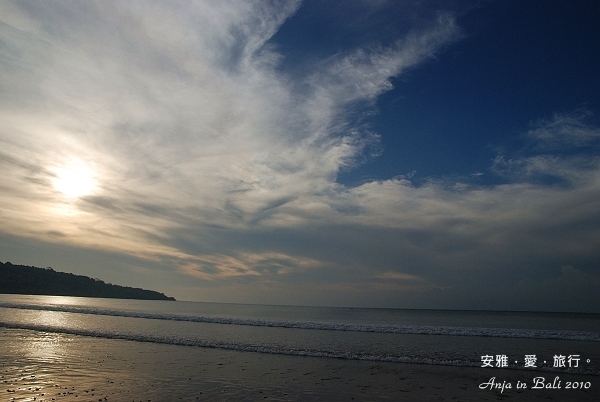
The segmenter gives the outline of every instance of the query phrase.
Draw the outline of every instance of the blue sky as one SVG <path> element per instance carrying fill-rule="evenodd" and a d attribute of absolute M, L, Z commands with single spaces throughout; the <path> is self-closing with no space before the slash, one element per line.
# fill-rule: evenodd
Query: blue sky
<path fill-rule="evenodd" d="M 0 3 L 0 167 L 0 260 L 84 274 L 118 284 L 156 289 L 183 300 L 284 304 L 427 308 L 600 311 L 596 296 L 600 288 L 600 55 L 600 6 L 594 1 L 358 1 L 84 2 L 20 0 Z"/>

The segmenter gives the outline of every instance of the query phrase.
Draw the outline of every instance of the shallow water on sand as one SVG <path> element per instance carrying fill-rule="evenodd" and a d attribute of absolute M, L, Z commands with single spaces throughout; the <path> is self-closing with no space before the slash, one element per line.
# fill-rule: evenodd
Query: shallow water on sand
<path fill-rule="evenodd" d="M 272 306 L 102 299 L 67 297 L 0 295 L 0 327 L 41 331 L 104 338 L 274 354 L 346 359 L 476 367 L 482 365 L 482 356 L 507 355 L 507 366 L 513 369 L 526 369 L 524 355 L 536 355 L 536 369 L 550 371 L 565 371 L 584 374 L 600 374 L 600 314 L 584 314 L 372 309 Z M 570 366 L 555 367 L 554 355 L 571 356 L 578 359 L 570 362 Z"/>
<path fill-rule="evenodd" d="M 251 401 L 266 400 L 289 401 L 386 400 L 437 400 L 492 401 L 506 399 L 521 401 L 561 400 L 596 401 L 600 398 L 599 376 L 561 374 L 562 381 L 583 379 L 592 383 L 592 388 L 586 391 L 548 390 L 527 390 L 493 391 L 480 389 L 478 385 L 494 376 L 505 381 L 528 381 L 545 373 L 467 367 L 445 366 L 274 355 L 206 348 L 99 338 L 16 329 L 0 329 L 0 400 L 29 401 L 198 401 Z M 545 376 L 550 380 L 555 376 Z"/>
<path fill-rule="evenodd" d="M 557 400 L 574 397 L 584 401 L 600 389 L 600 315 L 578 314 L 372 309 L 354 309 L 118 300 L 39 296 L 0 295 L 0 356 L 2 389 L 0 399 L 29 401 L 49 400 L 146 400 L 333 400 L 396 399 L 406 394 L 443 399 L 449 395 L 465 400 L 511 396 Z M 559 375 L 563 382 L 570 378 L 593 385 L 587 390 L 546 390 L 480 391 L 478 385 L 493 378 L 531 383 L 535 375 L 551 380 Z M 554 358 L 558 355 L 578 357 L 562 367 L 554 367 Z M 525 367 L 525 355 L 536 355 L 536 368 Z M 482 356 L 490 356 L 492 367 L 482 368 Z M 499 356 L 506 356 L 506 367 L 496 367 Z"/>

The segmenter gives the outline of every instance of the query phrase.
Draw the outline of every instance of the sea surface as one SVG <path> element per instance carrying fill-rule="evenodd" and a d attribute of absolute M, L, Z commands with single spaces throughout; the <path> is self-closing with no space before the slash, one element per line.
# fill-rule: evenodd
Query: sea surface
<path fill-rule="evenodd" d="M 600 314 L 482 311 L 430 310 L 311 307 L 107 299 L 49 296 L 0 295 L 0 328 L 64 334 L 102 339 L 121 339 L 130 341 L 290 356 L 308 356 L 326 359 L 340 359 L 448 366 L 504 368 L 513 370 L 572 373 L 582 375 L 600 375 Z"/>

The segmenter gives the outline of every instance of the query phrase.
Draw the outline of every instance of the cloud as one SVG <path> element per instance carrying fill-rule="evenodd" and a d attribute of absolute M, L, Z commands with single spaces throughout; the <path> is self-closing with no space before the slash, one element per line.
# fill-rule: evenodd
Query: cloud
<path fill-rule="evenodd" d="M 524 300 L 533 308 L 538 309 L 551 309 L 561 311 L 591 311 L 589 295 L 597 292 L 600 287 L 600 273 L 597 271 L 589 272 L 583 271 L 571 265 L 565 265 L 554 271 L 552 276 L 541 278 L 537 278 L 526 276 L 516 283 L 511 291 L 512 295 Z M 547 295 L 548 299 L 544 301 L 543 305 L 536 299 L 535 295 L 541 293 Z"/>
<path fill-rule="evenodd" d="M 586 110 L 579 110 L 570 114 L 555 114 L 551 120 L 541 120 L 537 122 L 532 129 L 528 131 L 527 136 L 533 143 L 534 149 L 539 150 L 553 151 L 594 145 L 597 147 L 600 143 L 600 129 L 592 126 L 586 123 L 586 119 L 591 117 L 591 112 Z"/>
<path fill-rule="evenodd" d="M 413 66 L 434 55 L 441 46 L 458 37 L 458 30 L 452 18 L 447 14 L 439 17 L 434 28 L 420 33 L 412 33 L 389 48 L 370 50 L 360 49 L 349 55 L 326 62 L 323 71 L 315 73 L 311 80 L 312 85 L 317 93 L 314 100 L 321 105 L 335 105 L 339 107 L 358 101 L 372 101 L 380 94 L 391 89 L 392 85 L 388 79 L 396 76 L 408 68 Z"/>
<path fill-rule="evenodd" d="M 195 259 L 195 262 L 186 262 L 179 266 L 179 271 L 187 275 L 206 280 L 226 279 L 234 277 L 285 275 L 289 274 L 300 269 L 305 269 L 317 267 L 321 265 L 319 261 L 307 258 L 299 258 L 277 252 L 251 253 L 238 253 L 234 256 L 228 255 L 221 255 L 201 256 Z"/>
<path fill-rule="evenodd" d="M 102 207 L 92 211 L 85 199 L 71 203 L 68 208 L 107 218 L 119 226 L 119 221 L 144 220 L 142 210 L 136 217 L 134 205 L 152 205 L 151 210 L 169 211 L 176 220 L 190 214 L 206 223 L 238 227 L 273 216 L 273 211 L 293 202 L 304 203 L 315 194 L 335 191 L 335 176 L 342 167 L 351 163 L 376 136 L 348 124 L 344 104 L 371 99 L 390 87 L 389 78 L 432 55 L 438 46 L 453 37 L 455 29 L 449 17 L 441 18 L 431 30 L 413 34 L 390 49 L 361 50 L 325 63 L 329 65 L 310 74 L 310 93 L 300 97 L 274 69 L 279 56 L 264 44 L 296 9 L 297 3 L 283 2 L 274 7 L 223 2 L 218 5 L 180 3 L 181 8 L 157 2 L 146 8 L 137 3 L 91 3 L 70 5 L 58 2 L 41 4 L 7 3 L 2 36 L 10 49 L 23 49 L 7 59 L 10 68 L 21 73 L 1 85 L 21 95 L 3 113 L 2 139 L 9 171 L 40 184 L 29 191 L 44 192 L 48 204 L 67 204 L 50 184 L 69 159 L 86 160 L 86 168 L 97 179 L 98 189 L 90 199 L 119 202 L 121 216 Z M 44 218 L 49 227 L 59 223 L 48 214 Z M 14 204 L 25 197 L 21 193 L 11 199 Z M 89 222 L 78 220 L 81 228 Z"/>
<path fill-rule="evenodd" d="M 578 110 L 570 114 L 554 115 L 553 119 L 548 121 L 540 120 L 526 134 L 529 144 L 520 154 L 513 158 L 506 159 L 505 155 L 499 155 L 494 161 L 492 171 L 497 175 L 519 181 L 552 181 L 572 185 L 592 179 L 598 169 L 600 161 L 597 156 L 597 152 L 600 148 L 600 130 L 596 127 L 586 124 L 586 119 L 591 116 L 591 112 Z"/>
<path fill-rule="evenodd" d="M 405 274 L 400 272 L 387 271 L 382 273 L 375 276 L 375 278 L 379 279 L 395 281 L 418 281 L 422 279 L 414 275 Z"/>
<path fill-rule="evenodd" d="M 504 178 L 503 184 L 490 186 L 443 180 L 414 184 L 409 176 L 372 181 L 351 188 L 336 182 L 338 173 L 379 152 L 377 135 L 364 122 L 379 96 L 392 88 L 391 79 L 433 58 L 444 46 L 458 39 L 461 32 L 450 15 L 443 14 L 391 44 L 340 51 L 291 76 L 277 68 L 284 57 L 269 40 L 300 5 L 296 2 L 3 2 L 0 8 L 0 92 L 0 206 L 3 233 L 69 247 L 92 249 L 134 257 L 133 268 L 146 264 L 177 273 L 171 279 L 174 287 L 200 286 L 231 287 L 242 282 L 265 293 L 254 302 L 302 295 L 293 284 L 305 284 L 306 297 L 326 303 L 367 303 L 383 305 L 409 301 L 409 295 L 423 295 L 419 302 L 436 301 L 452 293 L 455 299 L 476 284 L 498 283 L 513 289 L 518 271 L 545 272 L 543 267 L 571 265 L 590 273 L 597 258 L 600 189 L 598 158 L 580 150 L 597 143 L 599 131 L 580 114 L 564 114 L 535 124 L 526 136 L 536 145 L 518 155 L 497 157 L 489 171 Z M 67 197 L 57 181 L 83 170 L 93 181 L 85 193 Z M 556 187 L 547 177 L 569 184 Z M 250 295 L 250 289 L 233 294 Z M 73 159 L 83 165 L 72 168 Z"/>

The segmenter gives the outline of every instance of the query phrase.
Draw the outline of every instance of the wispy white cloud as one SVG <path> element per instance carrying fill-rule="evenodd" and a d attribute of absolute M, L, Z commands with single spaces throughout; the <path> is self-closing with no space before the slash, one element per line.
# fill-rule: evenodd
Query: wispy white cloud
<path fill-rule="evenodd" d="M 274 66 L 279 56 L 264 45 L 298 4 L 283 1 L 278 7 L 240 3 L 199 4 L 181 3 L 177 6 L 161 3 L 101 3 L 71 4 L 61 2 L 38 4 L 9 3 L 2 34 L 9 47 L 23 50 L 9 61 L 11 68 L 25 75 L 20 79 L 11 78 L 2 84 L 27 98 L 4 110 L 3 142 L 13 146 L 4 152 L 37 165 L 37 179 L 51 195 L 51 202 L 63 202 L 48 183 L 56 180 L 52 172 L 63 169 L 66 161 L 75 158 L 86 160 L 98 179 L 98 195 L 126 205 L 120 211 L 133 212 L 130 205 L 144 201 L 185 214 L 184 209 L 195 210 L 196 219 L 234 226 L 260 220 L 269 211 L 295 200 L 304 203 L 315 194 L 335 191 L 336 173 L 360 153 L 374 136 L 348 124 L 343 106 L 354 101 L 370 100 L 390 87 L 389 78 L 432 55 L 437 47 L 453 37 L 455 28 L 450 17 L 441 18 L 431 30 L 413 34 L 390 49 L 364 50 L 327 62 L 328 66 L 311 74 L 311 93 L 298 98 L 284 77 L 277 74 Z M 28 101 L 38 104 L 36 109 L 27 108 Z M 33 54 L 40 58 L 35 62 L 27 62 Z"/>
<path fill-rule="evenodd" d="M 570 185 L 589 181 L 597 172 L 600 161 L 597 155 L 600 148 L 600 129 L 586 123 L 586 119 L 590 117 L 590 112 L 580 110 L 569 114 L 554 115 L 553 119 L 546 121 L 541 119 L 527 132 L 526 137 L 529 142 L 528 148 L 519 155 L 509 158 L 503 155 L 496 156 L 492 168 L 494 173 L 512 180 L 523 181 L 558 180 Z"/>
<path fill-rule="evenodd" d="M 534 149 L 550 151 L 555 150 L 570 149 L 574 147 L 579 147 L 588 146 L 592 144 L 599 145 L 600 135 L 600 129 L 586 123 L 586 119 L 591 116 L 591 112 L 584 110 L 580 110 L 569 114 L 555 114 L 551 120 L 539 120 L 532 129 L 528 131 L 527 137 L 533 141 Z"/>

